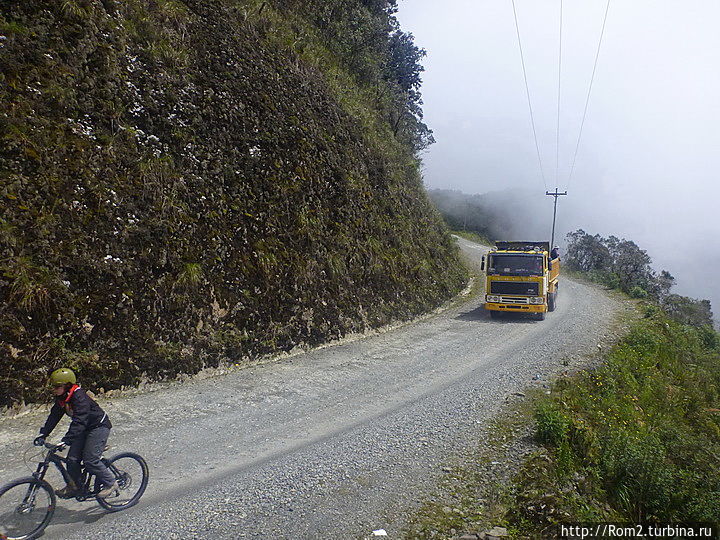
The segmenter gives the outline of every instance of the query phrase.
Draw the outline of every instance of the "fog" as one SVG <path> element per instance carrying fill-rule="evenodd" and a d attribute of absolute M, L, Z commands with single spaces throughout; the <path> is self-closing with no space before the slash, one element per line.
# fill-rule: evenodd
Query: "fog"
<path fill-rule="evenodd" d="M 718 202 L 720 198 L 720 121 L 720 3 L 716 1 L 611 0 L 603 41 L 574 173 L 569 176 L 606 6 L 606 0 L 563 1 L 563 43 L 559 159 L 556 166 L 556 141 L 560 0 L 515 0 L 545 180 L 541 174 L 530 121 L 511 0 L 402 0 L 398 16 L 404 30 L 413 33 L 417 44 L 427 50 L 422 89 L 426 122 L 433 131 L 436 141 L 423 156 L 426 187 L 454 189 L 473 194 L 521 188 L 528 205 L 546 216 L 547 228 L 534 236 L 549 239 L 553 199 L 544 195 L 546 189 L 568 190 L 568 196 L 559 199 L 556 239 L 577 228 L 605 236 L 612 234 L 635 241 L 651 255 L 655 270 L 667 269 L 677 278 L 676 293 L 711 299 L 717 321 L 720 317 L 720 282 L 714 275 L 720 268 Z M 537 219 L 530 219 L 527 226 L 536 228 Z"/>

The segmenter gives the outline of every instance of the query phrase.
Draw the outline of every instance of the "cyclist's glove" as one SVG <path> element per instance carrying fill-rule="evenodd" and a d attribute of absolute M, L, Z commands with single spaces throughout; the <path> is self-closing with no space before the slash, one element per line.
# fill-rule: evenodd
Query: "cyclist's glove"
<path fill-rule="evenodd" d="M 43 436 L 39 436 L 33 441 L 34 446 L 43 446 L 45 443 L 45 439 Z"/>

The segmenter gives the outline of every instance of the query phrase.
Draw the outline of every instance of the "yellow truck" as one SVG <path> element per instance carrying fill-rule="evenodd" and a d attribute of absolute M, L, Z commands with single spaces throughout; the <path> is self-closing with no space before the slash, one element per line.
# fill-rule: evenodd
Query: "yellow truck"
<path fill-rule="evenodd" d="M 549 242 L 499 242 L 483 257 L 481 269 L 486 273 L 486 287 L 485 308 L 490 311 L 491 317 L 495 318 L 502 312 L 528 313 L 538 320 L 544 320 L 546 312 L 555 310 L 557 296 L 560 262 L 555 249 L 551 251 Z"/>

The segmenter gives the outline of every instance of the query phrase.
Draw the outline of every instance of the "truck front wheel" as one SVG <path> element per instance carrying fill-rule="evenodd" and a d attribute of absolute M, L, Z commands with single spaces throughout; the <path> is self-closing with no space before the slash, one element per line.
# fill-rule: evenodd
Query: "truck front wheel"
<path fill-rule="evenodd" d="M 552 312 L 553 311 L 555 310 L 556 306 L 556 297 L 557 293 L 549 293 L 548 296 L 548 311 Z"/>

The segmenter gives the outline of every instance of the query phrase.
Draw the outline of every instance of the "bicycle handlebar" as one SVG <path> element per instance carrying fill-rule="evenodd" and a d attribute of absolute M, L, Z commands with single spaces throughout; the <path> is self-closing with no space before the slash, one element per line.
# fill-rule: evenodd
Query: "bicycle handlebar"
<path fill-rule="evenodd" d="M 67 446 L 64 444 L 56 445 L 49 443 L 45 442 L 47 443 L 44 443 L 44 447 L 52 451 L 58 451 Z"/>

